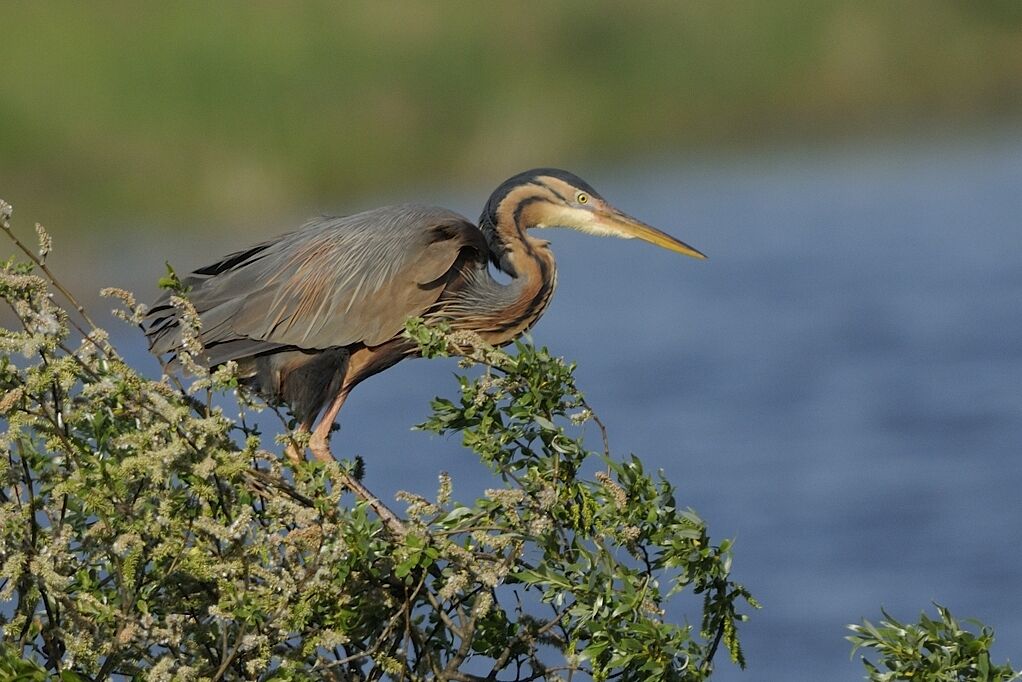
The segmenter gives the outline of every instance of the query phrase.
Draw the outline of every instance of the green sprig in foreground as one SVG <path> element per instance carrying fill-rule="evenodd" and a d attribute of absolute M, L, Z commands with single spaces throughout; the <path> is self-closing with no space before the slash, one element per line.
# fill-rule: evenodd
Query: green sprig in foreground
<path fill-rule="evenodd" d="M 429 356 L 456 353 L 485 368 L 478 378 L 459 377 L 460 399 L 437 399 L 425 430 L 456 433 L 494 471 L 494 487 L 470 504 L 454 502 L 451 479 L 443 474 L 433 500 L 403 492 L 406 520 L 397 534 L 362 503 L 348 504 L 336 464 L 307 463 L 294 469 L 275 452 L 290 434 L 268 447 L 250 421 L 255 405 L 241 392 L 238 418 L 229 418 L 212 396 L 240 388 L 230 365 L 211 373 L 184 358 L 197 376 L 188 388 L 139 376 L 88 318 L 71 334 L 78 305 L 59 308 L 48 292 L 61 287 L 38 255 L 18 243 L 30 261 L 8 261 L 0 272 L 0 294 L 11 304 L 21 330 L 0 330 L 0 407 L 6 428 L 0 436 L 0 668 L 83 680 L 136 675 L 150 680 L 231 679 L 557 679 L 581 671 L 596 679 L 700 680 L 708 677 L 720 642 L 743 665 L 737 634 L 741 604 L 756 605 L 744 588 L 730 579 L 730 543 L 711 544 L 704 521 L 678 504 L 669 482 L 646 472 L 637 457 L 622 460 L 585 450 L 581 433 L 596 420 L 574 383 L 572 366 L 524 343 L 508 354 L 467 337 L 413 322 L 407 330 Z M 665 615 L 670 597 L 680 591 L 703 595 L 701 628 L 673 624 Z M 110 292 L 125 304 L 120 316 L 137 322 L 145 311 L 127 292 Z M 181 298 L 186 331 L 195 319 Z"/>
<path fill-rule="evenodd" d="M 678 507 L 672 487 L 665 479 L 648 475 L 637 457 L 622 461 L 587 451 L 576 427 L 596 418 L 574 383 L 573 368 L 544 350 L 517 342 L 515 355 L 481 345 L 470 337 L 412 323 L 408 330 L 428 354 L 442 354 L 454 347 L 472 363 L 482 363 L 488 370 L 475 380 L 460 376 L 461 400 L 434 399 L 432 417 L 419 427 L 439 433 L 460 432 L 464 442 L 510 487 L 499 494 L 514 499 L 501 521 L 505 528 L 514 526 L 516 540 L 529 546 L 509 580 L 539 591 L 544 602 L 556 604 L 571 659 L 591 662 L 597 678 L 624 668 L 653 677 L 682 669 L 697 678 L 707 673 L 717 644 L 722 638 L 734 661 L 745 666 L 736 631 L 739 601 L 756 606 L 746 589 L 730 580 L 730 543 L 711 545 L 704 522 L 692 511 Z M 705 597 L 700 641 L 689 629 L 663 622 L 663 605 L 669 596 L 689 588 Z M 604 468 L 588 479 L 583 474 L 587 461 L 595 458 Z"/>
<path fill-rule="evenodd" d="M 991 662 L 990 649 L 993 642 L 993 631 L 976 621 L 971 621 L 979 630 L 974 632 L 962 626 L 946 607 L 936 604 L 937 620 L 921 613 L 918 623 L 902 623 L 884 611 L 879 626 L 866 620 L 849 628 L 854 634 L 846 637 L 853 645 L 853 652 L 860 649 L 870 649 L 879 656 L 876 663 L 863 656 L 862 660 L 870 682 L 890 682 L 898 680 L 912 680 L 916 682 L 1009 682 L 1022 679 L 1022 674 L 1013 670 L 1009 664 L 998 665 Z"/>

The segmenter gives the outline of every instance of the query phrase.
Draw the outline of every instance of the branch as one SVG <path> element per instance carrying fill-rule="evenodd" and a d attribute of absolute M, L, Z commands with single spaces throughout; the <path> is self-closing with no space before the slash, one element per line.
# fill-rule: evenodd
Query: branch
<path fill-rule="evenodd" d="M 341 468 L 338 476 L 349 490 L 372 508 L 390 532 L 396 538 L 401 538 L 407 533 L 407 529 L 403 521 L 392 511 L 374 494 L 352 475 Z"/>
<path fill-rule="evenodd" d="M 704 672 L 707 674 L 712 670 L 713 660 L 725 632 L 727 614 L 721 617 L 712 643 L 699 667 Z M 728 582 L 719 580 L 713 585 L 718 594 L 722 592 L 726 596 Z"/>
<path fill-rule="evenodd" d="M 23 244 L 12 231 L 9 220 L 12 212 L 10 205 L 0 199 L 0 226 L 15 244 L 46 276 L 49 282 L 58 290 L 85 321 L 94 332 L 99 329 L 90 317 L 85 308 L 68 289 L 63 286 L 41 258 Z M 86 339 L 95 345 L 100 351 L 105 353 L 105 349 L 86 332 L 82 327 L 72 320 L 69 321 L 75 328 Z"/>
<path fill-rule="evenodd" d="M 488 680 L 496 680 L 497 673 L 505 667 L 511 656 L 515 645 L 521 642 L 524 642 L 527 637 L 535 638 L 541 636 L 560 623 L 562 619 L 573 604 L 564 607 L 561 611 L 555 613 L 554 617 L 534 632 L 530 632 L 526 629 L 521 629 L 517 635 L 508 643 L 496 660 L 487 679 Z"/>

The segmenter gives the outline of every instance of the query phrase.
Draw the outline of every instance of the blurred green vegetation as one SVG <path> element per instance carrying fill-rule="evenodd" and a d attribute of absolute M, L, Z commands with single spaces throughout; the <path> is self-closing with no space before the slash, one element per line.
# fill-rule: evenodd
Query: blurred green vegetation
<path fill-rule="evenodd" d="M 489 187 L 516 171 L 537 164 L 570 166 L 668 154 L 696 146 L 742 145 L 782 136 L 809 137 L 1012 118 L 1022 111 L 1022 2 L 1011 0 L 797 1 L 640 2 L 593 1 L 491 3 L 463 1 L 342 3 L 208 2 L 139 3 L 119 0 L 106 2 L 7 2 L 0 9 L 0 194 L 45 221 L 89 227 L 141 218 L 236 223 L 309 206 L 328 206 L 367 193 L 399 194 L 403 184 L 480 182 Z"/>

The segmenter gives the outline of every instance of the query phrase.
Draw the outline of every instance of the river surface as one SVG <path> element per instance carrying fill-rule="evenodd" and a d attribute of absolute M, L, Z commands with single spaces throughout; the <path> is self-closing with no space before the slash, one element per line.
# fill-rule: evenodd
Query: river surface
<path fill-rule="evenodd" d="M 563 231 L 548 232 L 559 262 L 559 290 L 532 339 L 579 363 L 579 383 L 609 428 L 612 447 L 621 457 L 633 451 L 679 486 L 678 500 L 706 518 L 713 538 L 735 538 L 734 574 L 764 605 L 741 630 L 750 670 L 742 673 L 720 656 L 717 680 L 861 680 L 862 664 L 849 658 L 845 624 L 880 617 L 880 608 L 909 621 L 937 600 L 961 617 L 978 617 L 997 630 L 996 658 L 1022 663 L 1022 298 L 1022 131 L 964 137 L 854 144 L 811 150 L 784 150 L 587 172 L 586 177 L 614 204 L 686 240 L 711 256 L 707 263 L 690 260 L 643 243 L 602 240 Z M 438 438 L 408 429 L 426 416 L 431 396 L 455 394 L 452 361 L 409 361 L 359 386 L 345 408 L 334 451 L 366 457 L 368 486 L 388 499 L 398 488 L 433 494 L 439 470 L 453 473 L 456 497 L 471 498 L 493 482 L 457 438 Z M 281 226 L 230 239 L 233 244 L 152 243 L 137 257 L 155 279 L 169 254 L 181 270 L 207 263 L 223 248 L 239 247 L 290 227 Z M 474 218 L 489 187 L 454 197 L 413 196 L 404 198 L 442 202 Z M 143 361 L 142 341 L 130 334 L 124 338 L 129 355 Z M 671 614 L 698 623 L 698 614 L 686 609 Z"/>

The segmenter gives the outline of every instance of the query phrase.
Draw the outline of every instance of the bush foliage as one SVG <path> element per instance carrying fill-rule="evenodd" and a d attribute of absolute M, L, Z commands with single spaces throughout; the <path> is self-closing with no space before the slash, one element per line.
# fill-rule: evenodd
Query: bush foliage
<path fill-rule="evenodd" d="M 1022 678 L 1022 674 L 1013 671 L 1009 664 L 997 665 L 990 661 L 990 648 L 994 640 L 992 630 L 981 623 L 972 621 L 979 632 L 974 632 L 962 626 L 946 607 L 936 605 L 937 620 L 922 613 L 917 624 L 901 623 L 884 611 L 879 626 L 867 621 L 849 627 L 854 634 L 846 638 L 853 643 L 853 652 L 861 648 L 872 649 L 879 657 L 876 664 L 864 656 L 862 660 L 870 682 L 891 682 L 895 680 L 911 680 L 917 682 L 1009 682 Z"/>
<path fill-rule="evenodd" d="M 588 451 L 582 430 L 602 429 L 574 383 L 572 367 L 543 350 L 519 343 L 511 355 L 468 338 L 410 322 L 408 330 L 429 357 L 455 352 L 481 369 L 460 379 L 457 399 L 435 399 L 433 415 L 420 428 L 440 433 L 457 432 L 493 473 L 493 487 L 476 501 L 456 502 L 450 478 L 442 474 L 433 499 L 403 493 L 402 521 L 389 525 L 365 502 L 347 497 L 341 473 L 359 469 L 356 463 L 290 463 L 278 453 L 291 434 L 267 443 L 250 419 L 260 406 L 245 396 L 230 365 L 211 373 L 186 361 L 196 375 L 187 387 L 138 375 L 72 299 L 65 308 L 54 303 L 53 290 L 68 294 L 45 265 L 50 240 L 40 227 L 40 249 L 3 265 L 0 294 L 10 303 L 19 327 L 0 334 L 0 410 L 6 426 L 0 438 L 0 591 L 3 657 L 0 665 L 23 676 L 56 674 L 67 680 L 136 677 L 153 680 L 190 679 L 558 679 L 579 671 L 597 679 L 701 680 L 709 676 L 718 647 L 744 665 L 736 629 L 752 597 L 730 577 L 730 543 L 712 544 L 704 521 L 677 502 L 672 485 L 645 470 L 639 460 Z M 674 624 L 664 617 L 667 601 L 681 591 L 702 596 L 698 626 Z M 231 420 L 212 397 L 227 390 L 239 394 L 243 416 Z M 121 317 L 138 322 L 144 311 L 127 292 L 108 292 L 122 300 Z"/>

